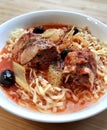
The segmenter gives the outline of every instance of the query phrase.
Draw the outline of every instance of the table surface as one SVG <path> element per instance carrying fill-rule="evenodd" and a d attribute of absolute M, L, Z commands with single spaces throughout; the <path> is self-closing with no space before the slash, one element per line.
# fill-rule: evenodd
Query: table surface
<path fill-rule="evenodd" d="M 107 24 L 107 0 L 0 0 L 0 24 L 1 24 L 9 19 L 10 19 L 21 14 L 33 11 L 47 9 L 61 9 L 73 11 L 77 11 L 81 13 L 84 13 L 91 16 L 96 18 Z M 68 123 L 58 124 L 41 123 L 27 120 L 16 116 L 11 114 L 0 108 L 0 130 L 51 130 L 71 130 L 69 129 L 78 130 L 107 130 L 107 110 L 91 118 L 80 121 Z"/>

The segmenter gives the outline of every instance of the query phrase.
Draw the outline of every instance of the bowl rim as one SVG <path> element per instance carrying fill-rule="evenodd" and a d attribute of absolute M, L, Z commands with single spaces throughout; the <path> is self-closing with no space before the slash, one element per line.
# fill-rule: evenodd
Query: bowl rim
<path fill-rule="evenodd" d="M 106 108 L 107 110 L 107 106 L 103 101 L 103 105 L 98 108 L 98 106 L 96 107 L 95 105 L 90 107 L 91 108 L 86 108 L 86 110 L 81 110 L 83 111 L 76 112 L 69 114 L 60 114 L 62 115 L 50 114 L 39 113 L 37 112 L 38 113 L 31 111 L 33 110 L 29 110 L 25 108 L 23 108 L 10 101 L 3 102 L 2 98 L 0 98 L 0 107 L 1 107 L 7 111 L 9 111 L 11 113 L 24 118 L 27 119 L 40 122 L 53 123 L 60 123 L 71 122 L 84 119 L 88 118 L 97 114 L 105 110 Z M 95 18 L 89 16 L 85 14 L 76 12 L 74 11 L 57 10 L 43 10 L 39 11 L 36 11 L 23 14 L 15 17 L 7 21 L 0 25 L 0 30 L 3 25 L 4 27 L 4 25 L 9 23 L 16 19 L 20 19 L 19 18 L 28 16 L 41 13 L 53 13 L 51 12 L 56 13 L 67 13 L 75 15 L 78 15 L 87 19 L 87 18 L 91 19 L 92 22 L 99 24 L 107 29 L 107 25 L 103 23 Z M 76 115 L 80 114 L 80 116 L 79 117 Z M 98 103 L 101 104 L 101 103 L 102 102 Z M 34 116 L 37 115 L 37 117 Z"/>
<path fill-rule="evenodd" d="M 0 26 L 1 27 L 10 22 L 16 19 L 20 19 L 19 18 L 31 15 L 39 13 L 48 13 L 46 12 L 50 13 L 48 12 L 53 13 L 51 12 L 58 13 L 56 12 L 61 13 L 66 13 L 73 14 L 77 15 L 82 16 L 85 18 L 89 18 L 87 19 L 91 18 L 89 19 L 92 20 L 94 22 L 99 23 L 97 24 L 101 24 L 106 27 L 107 27 L 107 25 L 99 20 L 95 18 L 94 18 L 89 15 L 75 11 L 69 11 L 65 10 L 55 9 L 56 10 L 52 9 L 54 10 L 45 10 L 35 11 L 31 12 L 33 11 L 25 13 L 24 13 L 20 15 L 18 15 L 2 23 Z"/>

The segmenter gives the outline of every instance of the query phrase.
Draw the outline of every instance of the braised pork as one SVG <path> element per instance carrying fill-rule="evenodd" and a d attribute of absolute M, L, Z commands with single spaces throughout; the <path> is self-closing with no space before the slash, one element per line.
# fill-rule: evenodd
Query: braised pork
<path fill-rule="evenodd" d="M 25 33 L 27 34 L 22 35 L 14 45 L 12 50 L 13 58 L 14 60 L 22 64 L 23 64 L 27 63 L 30 59 L 32 59 L 33 56 L 34 58 L 35 52 L 33 51 L 29 51 L 32 52 L 28 55 L 27 53 L 24 63 L 23 62 L 23 60 L 21 60 L 21 55 L 25 49 L 29 46 L 29 47 L 34 48 L 32 47 L 31 47 L 33 42 L 39 39 L 40 39 L 41 36 L 37 34 L 29 33 Z"/>
<path fill-rule="evenodd" d="M 58 53 L 56 47 L 52 41 L 48 39 L 43 38 L 39 35 L 31 33 L 30 33 L 23 35 L 14 46 L 13 49 L 13 59 L 17 62 L 23 65 L 27 65 L 26 64 L 30 66 L 31 67 L 36 67 L 42 69 L 46 69 L 53 61 L 57 59 L 57 55 Z"/>
<path fill-rule="evenodd" d="M 56 47 L 57 46 L 53 46 L 55 45 L 49 42 L 51 41 L 45 39 L 43 40 L 44 39 L 41 40 L 43 43 L 38 42 L 39 44 L 36 44 L 38 48 L 38 51 L 33 59 L 28 63 L 30 67 L 33 67 L 44 70 L 44 69 L 48 69 L 46 68 L 55 61 L 57 60 L 58 54 Z"/>
<path fill-rule="evenodd" d="M 64 62 L 65 62 L 65 66 L 63 72 L 63 80 L 65 85 L 66 83 L 70 84 L 70 86 L 74 85 L 79 86 L 84 86 L 88 88 L 92 88 L 93 86 L 96 75 L 97 68 L 96 61 L 94 57 L 92 52 L 88 49 L 79 49 L 81 50 L 71 52 L 67 55 Z"/>

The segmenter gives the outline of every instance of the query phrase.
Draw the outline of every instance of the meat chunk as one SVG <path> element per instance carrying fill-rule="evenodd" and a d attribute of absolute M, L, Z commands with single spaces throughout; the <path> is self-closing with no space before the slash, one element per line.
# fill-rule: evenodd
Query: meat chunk
<path fill-rule="evenodd" d="M 31 67 L 36 67 L 40 69 L 46 69 L 53 61 L 57 59 L 58 53 L 55 45 L 51 40 L 45 39 L 37 35 L 31 34 L 27 34 L 25 35 L 19 39 L 18 44 L 17 42 L 13 49 L 13 56 L 14 60 L 18 62 L 23 65 L 27 64 L 28 65 Z"/>
<path fill-rule="evenodd" d="M 47 69 L 47 68 L 51 63 L 52 65 L 52 62 L 56 61 L 58 56 L 58 52 L 57 51 L 56 46 L 53 46 L 55 45 L 51 43 L 50 45 L 50 42 L 48 40 L 44 39 L 43 41 L 48 43 L 44 44 L 45 43 L 40 44 L 36 44 L 38 48 L 38 51 L 33 59 L 29 62 L 29 66 L 38 68 L 39 69 L 43 69 L 41 70 Z"/>
<path fill-rule="evenodd" d="M 67 83 L 71 85 L 84 86 L 88 88 L 92 88 L 93 86 L 94 81 L 95 79 L 97 68 L 96 61 L 94 57 L 92 52 L 88 49 L 85 49 L 81 50 L 75 51 L 68 53 L 68 54 L 65 59 L 65 65 L 63 73 L 63 77 L 64 83 Z"/>
<path fill-rule="evenodd" d="M 22 64 L 24 64 L 22 60 L 21 62 L 21 55 L 24 50 L 29 46 L 32 48 L 30 49 L 34 48 L 29 45 L 32 45 L 33 42 L 39 39 L 40 39 L 41 36 L 37 34 L 29 33 L 27 33 L 23 35 L 18 39 L 17 43 L 15 43 L 12 50 L 13 58 L 14 60 Z M 25 59 L 26 61 L 26 58 L 31 59 L 31 57 L 35 54 L 32 54 L 36 52 L 32 51 L 33 52 L 28 55 L 29 54 L 27 54 Z"/>

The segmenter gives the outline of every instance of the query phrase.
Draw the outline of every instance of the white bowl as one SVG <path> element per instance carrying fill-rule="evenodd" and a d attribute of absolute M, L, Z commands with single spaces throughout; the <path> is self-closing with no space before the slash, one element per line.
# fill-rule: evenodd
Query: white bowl
<path fill-rule="evenodd" d="M 59 10 L 44 10 L 46 11 L 41 11 L 33 12 L 16 17 L 4 23 L 0 26 L 0 50 L 5 44 L 5 43 L 9 36 L 11 32 L 17 28 L 24 28 L 30 25 L 32 25 L 40 23 L 56 23 L 73 24 L 80 27 L 87 26 L 88 26 L 92 33 L 94 35 L 98 38 L 103 41 L 107 41 L 107 26 L 101 22 L 93 18 L 86 15 L 74 12 L 71 12 Z M 28 119 L 36 121 L 44 122 L 53 123 L 70 122 L 79 120 L 87 118 L 99 113 L 107 108 L 107 95 L 103 96 L 98 102 L 90 107 L 80 111 L 74 113 L 68 114 L 57 115 L 53 114 L 45 114 L 26 109 L 21 107 L 17 105 L 13 102 L 9 100 L 2 90 L 0 90 L 0 106 L 6 110 L 18 116 Z"/>

